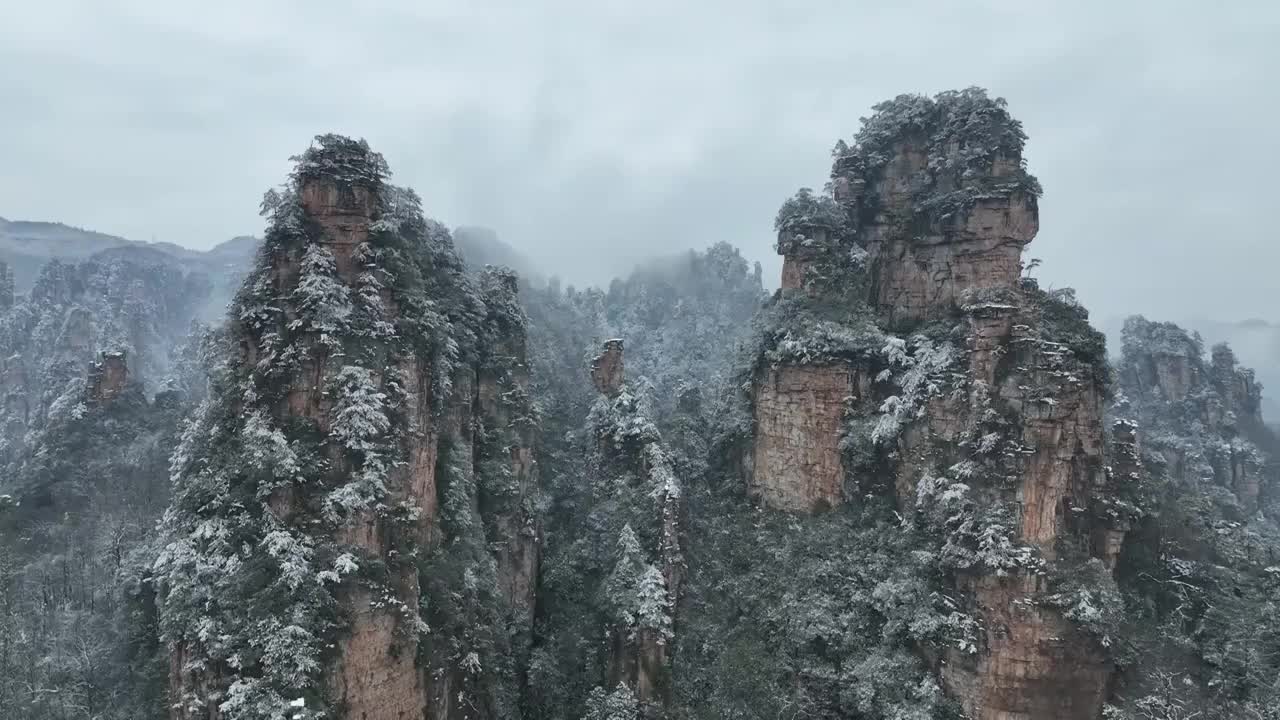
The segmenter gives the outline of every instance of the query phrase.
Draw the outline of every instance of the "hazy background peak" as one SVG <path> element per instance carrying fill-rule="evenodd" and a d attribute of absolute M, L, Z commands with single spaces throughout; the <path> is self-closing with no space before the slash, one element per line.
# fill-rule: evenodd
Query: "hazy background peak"
<path fill-rule="evenodd" d="M 388 158 L 399 182 L 417 188 L 429 212 L 446 223 L 486 225 L 548 272 L 572 282 L 600 281 L 651 255 L 727 239 L 776 278 L 770 222 L 779 203 L 799 185 L 822 186 L 834 140 L 852 135 L 871 104 L 893 95 L 981 85 L 1004 97 L 1031 137 L 1026 158 L 1045 186 L 1041 233 L 1029 253 L 1043 259 L 1042 281 L 1076 286 L 1099 320 L 1139 311 L 1155 317 L 1276 320 L 1277 250 L 1269 217 L 1280 150 L 1277 138 L 1280 5 L 1262 0 L 1230 3 L 996 2 L 669 2 L 625 3 L 222 2 L 49 0 L 9 5 L 0 32 L 0 98 L 0 216 L 59 221 L 130 238 L 205 248 L 261 228 L 256 211 L 262 191 L 281 180 L 293 155 L 317 132 L 334 131 L 365 137 Z"/>

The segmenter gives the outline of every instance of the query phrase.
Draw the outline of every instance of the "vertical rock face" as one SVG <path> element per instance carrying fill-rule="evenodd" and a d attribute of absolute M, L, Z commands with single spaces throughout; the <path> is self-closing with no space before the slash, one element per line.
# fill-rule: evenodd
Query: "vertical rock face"
<path fill-rule="evenodd" d="M 1148 440 L 1146 445 L 1163 456 L 1176 479 L 1189 484 L 1215 484 L 1232 491 L 1248 514 L 1256 512 L 1266 471 L 1264 456 L 1249 438 L 1250 433 L 1266 432 L 1261 417 L 1261 389 L 1250 369 L 1239 367 L 1233 352 L 1225 344 L 1213 347 L 1207 359 L 1200 338 L 1171 323 L 1153 322 L 1136 315 L 1125 322 L 1123 353 L 1118 375 L 1127 401 L 1121 412 L 1136 423 Z"/>
<path fill-rule="evenodd" d="M 1179 402 L 1186 399 L 1191 389 L 1199 380 L 1195 371 L 1195 367 L 1188 356 L 1177 354 L 1162 354 L 1152 358 L 1152 365 L 1154 372 L 1154 384 L 1161 392 L 1166 399 L 1172 402 Z"/>
<path fill-rule="evenodd" d="M 972 643 L 928 650 L 943 686 L 972 719 L 1099 718 L 1114 670 L 1102 639 L 1063 609 L 1067 578 L 1088 576 L 1105 593 L 1125 529 L 1094 510 L 1108 489 L 1103 432 L 1104 343 L 1071 295 L 1046 293 L 1020 278 L 1022 249 L 1037 234 L 1039 185 L 1020 163 L 1024 136 L 1001 102 L 971 90 L 929 98 L 904 96 L 878 106 L 852 146 L 838 145 L 828 198 L 803 191 L 784 205 L 777 222 L 779 251 L 787 257 L 780 327 L 771 333 L 761 357 L 771 360 L 750 391 L 754 421 L 748 487 L 766 506 L 806 512 L 838 503 L 846 487 L 876 487 L 874 479 L 888 471 L 897 505 L 935 545 L 958 605 L 981 629 Z M 812 300 L 786 291 L 803 286 Z"/>
<path fill-rule="evenodd" d="M 1262 424 L 1262 388 L 1252 369 L 1240 367 L 1233 351 L 1225 343 L 1212 347 L 1210 365 L 1208 371 L 1214 388 L 1221 398 L 1224 413 L 1233 413 L 1239 420 Z"/>
<path fill-rule="evenodd" d="M 1012 554 L 987 557 L 979 542 L 979 558 L 956 573 L 955 584 L 985 631 L 976 654 L 948 648 L 941 675 L 945 687 L 973 717 L 994 720 L 1098 717 L 1114 671 L 1103 643 L 1079 623 L 1068 618 L 1053 599 L 1062 594 L 1060 578 L 1077 572 L 1091 554 L 1113 567 L 1124 526 L 1092 517 L 1091 509 L 1106 491 L 1102 389 L 1094 379 L 1101 356 L 1086 363 L 1058 339 L 1064 334 L 1044 321 L 1033 297 L 1018 299 L 1008 333 L 987 349 L 971 335 L 968 371 L 956 387 L 969 390 L 964 395 L 932 399 L 917 430 L 905 434 L 896 444 L 902 455 L 896 482 L 902 505 L 921 507 L 923 484 L 940 480 L 954 491 L 957 481 L 983 497 L 975 509 L 978 518 L 998 510 L 985 531 L 1005 534 L 1016 549 Z M 986 351 L 1002 359 L 995 371 L 994 386 L 988 384 Z M 989 438 L 1000 445 L 983 454 L 980 445 Z M 999 428 L 990 424 L 992 410 L 1004 418 Z M 1113 583 L 1109 576 L 1102 578 L 1104 591 Z"/>
<path fill-rule="evenodd" d="M 822 248 L 829 242 L 828 229 L 815 223 L 811 224 L 805 223 L 783 230 L 780 234 L 777 245 L 784 258 L 781 279 L 781 289 L 785 291 L 804 288 L 807 277 L 811 274 L 822 254 Z"/>
<path fill-rule="evenodd" d="M 1131 485 L 1139 481 L 1145 471 L 1141 458 L 1137 424 L 1126 420 L 1116 420 L 1112 426 L 1109 478 L 1111 488 L 1124 485 Z M 1119 515 L 1113 525 L 1100 524 L 1094 531 L 1094 554 L 1102 559 L 1109 570 L 1115 571 L 1126 533 L 1130 528 L 1128 515 Z"/>
<path fill-rule="evenodd" d="M 620 338 L 606 341 L 600 355 L 593 359 L 591 370 L 591 377 L 594 386 L 598 392 L 609 397 L 615 397 L 621 390 L 624 379 L 623 350 L 623 342 Z"/>
<path fill-rule="evenodd" d="M 591 465 L 607 487 L 624 477 L 623 487 L 613 489 L 603 501 L 629 507 L 618 537 L 616 563 L 603 588 L 608 608 L 606 632 L 609 642 L 602 687 L 608 690 L 623 687 L 631 703 L 658 709 L 670 699 L 670 654 L 674 636 L 674 609 L 680 595 L 684 574 L 684 561 L 681 546 L 682 489 L 671 458 L 648 415 L 643 401 L 622 380 L 622 342 L 610 339 L 592 365 L 592 383 L 601 394 L 592 410 L 589 422 L 596 439 Z"/>
<path fill-rule="evenodd" d="M 984 577 L 966 578 L 959 587 L 972 595 L 976 607 L 989 627 L 986 649 L 976 664 L 957 664 L 955 654 L 942 669 L 943 682 L 973 717 L 994 720 L 1029 720 L 1033 718 L 1099 718 L 1114 668 L 1072 622 L 1057 612 L 1037 607 L 1030 599 L 1047 593 L 1048 585 L 1032 574 L 1011 578 Z"/>
<path fill-rule="evenodd" d="M 872 267 L 872 303 L 891 326 L 909 326 L 920 321 L 945 317 L 959 307 L 964 291 L 1013 291 L 1021 271 L 1021 251 L 1038 233 L 1037 183 L 1022 167 L 1020 130 L 1000 126 L 995 114 L 951 115 L 939 126 L 920 128 L 908 110 L 895 116 L 882 112 L 864 132 L 861 149 L 839 155 L 833 168 L 832 185 L 835 201 L 854 210 L 852 218 Z"/>
<path fill-rule="evenodd" d="M 13 270 L 4 262 L 0 261 L 0 312 L 6 311 L 13 306 L 15 292 Z"/>
<path fill-rule="evenodd" d="M 264 203 L 270 222 L 260 259 L 233 306 L 233 351 L 214 381 L 209 404 L 180 447 L 174 466 L 175 498 L 165 521 L 170 543 L 157 564 L 162 590 L 162 628 L 172 650 L 171 692 L 174 718 L 270 718 L 294 700 L 330 716 L 375 719 L 496 717 L 508 713 L 517 686 L 503 614 L 529 624 L 539 540 L 525 513 L 536 492 L 521 314 L 515 302 L 513 277 L 481 290 L 465 275 L 445 229 L 423 217 L 416 195 L 387 183 L 387 164 L 364 143 L 329 135 L 299 157 L 289 183 Z"/>
<path fill-rule="evenodd" d="M 500 468 L 491 474 L 504 476 L 507 480 L 499 487 L 481 488 L 482 497 L 492 519 L 491 542 L 495 547 L 499 590 L 511 609 L 518 614 L 521 633 L 527 638 L 531 634 L 541 548 L 541 524 L 536 509 L 539 486 L 537 464 L 534 457 L 536 422 L 529 392 L 530 372 L 526 362 L 527 339 L 523 313 L 517 300 L 518 286 L 516 275 L 508 271 L 488 269 L 482 280 L 482 289 L 488 308 L 489 337 L 494 338 L 489 351 L 481 361 L 477 382 L 478 405 L 486 437 L 497 436 L 489 445 L 492 459 Z"/>
<path fill-rule="evenodd" d="M 755 434 L 749 483 L 750 492 L 771 507 L 793 511 L 814 511 L 839 505 L 843 500 L 843 472 L 839 442 L 846 405 L 854 391 L 854 374 L 848 367 L 788 365 L 766 371 L 756 383 L 754 391 Z"/>
<path fill-rule="evenodd" d="M 65 358 L 69 360 L 91 354 L 94 347 L 94 325 L 92 316 L 86 308 L 74 308 L 67 316 L 63 324 L 58 344 Z"/>
<path fill-rule="evenodd" d="M 357 268 L 352 256 L 357 247 L 367 241 L 378 203 L 374 188 L 366 179 L 359 177 L 346 178 L 339 174 L 311 176 L 304 179 L 299 194 L 303 209 L 323 230 L 323 244 L 333 255 L 339 276 L 350 282 Z"/>
<path fill-rule="evenodd" d="M 6 421 L 0 432 L 7 441 L 13 442 L 20 438 L 30 419 L 31 409 L 28 384 L 23 358 L 20 354 L 14 354 L 4 359 L 0 365 L 0 392 L 3 392 L 3 408 Z"/>
<path fill-rule="evenodd" d="M 126 359 L 126 353 L 122 351 L 103 352 L 100 361 L 92 364 L 90 370 L 88 380 L 87 401 L 92 404 L 101 404 L 109 402 L 119 396 L 124 389 L 128 381 L 128 369 Z"/>

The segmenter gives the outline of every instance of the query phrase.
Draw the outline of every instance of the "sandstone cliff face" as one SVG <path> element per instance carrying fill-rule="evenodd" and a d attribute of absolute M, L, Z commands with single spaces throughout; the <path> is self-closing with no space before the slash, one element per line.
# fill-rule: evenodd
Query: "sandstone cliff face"
<path fill-rule="evenodd" d="M 822 250 L 831 240 L 828 229 L 817 225 L 807 224 L 781 232 L 778 242 L 778 246 L 784 259 L 781 278 L 781 289 L 785 291 L 800 289 L 806 287 L 806 280 L 810 278 L 822 256 Z"/>
<path fill-rule="evenodd" d="M 362 180 L 345 181 L 325 177 L 308 179 L 300 188 L 300 201 L 305 211 L 323 230 L 323 244 L 334 257 L 338 275 L 348 282 L 353 281 L 358 268 L 352 256 L 357 247 L 368 240 L 370 227 L 377 211 L 378 199 L 375 188 L 367 186 Z"/>
<path fill-rule="evenodd" d="M 602 351 L 592 362 L 591 373 L 592 382 L 598 392 L 609 397 L 615 397 L 621 390 L 624 376 L 623 353 L 623 342 L 619 339 L 614 339 L 606 342 Z"/>
<path fill-rule="evenodd" d="M 965 291 L 1011 291 L 1021 274 L 1021 252 L 1039 230 L 1036 196 L 1021 190 L 1004 197 L 976 199 L 968 209 L 922 210 L 904 189 L 919 185 L 927 174 L 930 157 L 908 142 L 895 146 L 896 153 L 881 175 L 872 179 L 863 194 L 847 189 L 858 185 L 842 175 L 839 161 L 834 175 L 835 199 L 846 206 L 869 207 L 870 217 L 861 225 L 862 245 L 869 255 L 873 281 L 872 301 L 891 326 L 904 327 L 921 321 L 946 317 L 956 309 Z M 1012 158 L 1012 166 L 1017 168 L 1018 158 Z"/>
<path fill-rule="evenodd" d="M 993 492 L 993 496 L 1014 500 L 1017 542 L 1034 549 L 1038 562 L 1010 569 L 976 569 L 958 576 L 958 588 L 969 593 L 985 630 L 985 650 L 974 659 L 952 650 L 942 678 L 972 717 L 1005 720 L 1045 717 L 1094 718 L 1100 713 L 1114 668 L 1102 643 L 1044 599 L 1055 591 L 1048 573 L 1061 564 L 1060 555 L 1092 552 L 1113 564 L 1117 545 L 1123 541 L 1123 527 L 1080 519 L 1106 489 L 1102 427 L 1102 393 L 1078 367 L 1063 361 L 1060 348 L 1017 331 L 1005 339 L 1015 369 L 999 385 L 990 405 L 1016 413 L 1010 457 L 989 465 L 1014 483 L 1014 492 Z M 965 407 L 956 419 L 943 412 L 928 417 L 934 443 L 960 439 L 946 436 L 951 426 L 973 426 L 978 419 Z M 1095 533 L 1105 538 L 1100 548 L 1092 545 Z M 937 447 L 920 449 L 936 457 Z M 911 480 L 900 475 L 900 487 Z"/>
<path fill-rule="evenodd" d="M 101 404 L 109 402 L 119 396 L 123 391 L 128 381 L 128 369 L 126 359 L 126 353 L 122 351 L 102 353 L 101 360 L 91 365 L 86 396 L 87 401 L 91 404 Z"/>
<path fill-rule="evenodd" d="M 866 380 L 848 367 L 788 365 L 765 371 L 754 387 L 755 441 L 753 446 L 749 489 L 770 507 L 794 511 L 814 511 L 839 505 L 844 501 L 844 475 L 839 445 L 846 405 L 854 399 L 855 379 Z"/>
<path fill-rule="evenodd" d="M 258 264 L 233 311 L 235 356 L 216 386 L 214 403 L 179 451 L 198 465 L 181 465 L 169 530 L 173 542 L 158 566 L 166 572 L 165 631 L 172 649 L 173 718 L 217 718 L 233 709 L 239 717 L 269 717 L 270 705 L 298 698 L 341 717 L 368 719 L 485 718 L 504 713 L 518 679 L 497 672 L 507 666 L 506 631 L 522 623 L 530 633 L 540 537 L 528 511 L 537 491 L 525 387 L 523 327 L 511 276 L 480 292 L 463 273 L 444 229 L 422 218 L 414 195 L 385 183 L 386 165 L 365 144 L 325 135 L 303 156 L 286 192 L 269 197 L 272 224 Z M 211 510 L 186 507 L 196 495 L 255 486 L 261 509 L 233 521 L 258 540 L 238 559 L 200 533 L 199 523 Z M 199 622 L 218 626 L 226 639 L 216 646 L 197 633 L 190 593 L 207 593 L 248 617 L 214 615 Z M 287 587 L 258 586 L 264 580 L 235 570 L 250 563 L 274 564 Z M 203 590 L 199 563 L 227 566 L 227 578 Z M 255 599 L 279 591 L 293 598 L 284 608 Z M 227 457 L 218 442 L 228 430 L 240 438 Z M 277 645 L 293 659 L 251 649 Z"/>
<path fill-rule="evenodd" d="M 754 426 L 747 488 L 764 504 L 779 510 L 813 512 L 833 506 L 868 479 L 841 461 L 878 448 L 880 474 L 887 471 L 900 509 L 938 532 L 953 591 L 981 630 L 974 646 L 927 651 L 948 694 L 974 719 L 1099 718 L 1114 669 L 1102 638 L 1072 619 L 1061 605 L 1060 580 L 1091 557 L 1113 569 L 1125 526 L 1094 511 L 1108 491 L 1104 437 L 1101 339 L 1071 298 L 1051 295 L 1020 279 L 1022 250 L 1038 231 L 1037 182 L 1021 168 L 1022 134 L 1015 121 L 984 96 L 964 93 L 887 102 L 865 127 L 855 147 L 838 146 L 830 190 L 843 215 L 838 224 L 830 219 L 830 201 L 799 195 L 779 215 L 779 249 L 787 258 L 783 292 L 805 286 L 800 276 L 844 277 L 806 294 L 851 308 L 868 303 L 884 336 L 852 351 L 832 344 L 833 329 L 808 339 L 791 337 L 778 347 L 811 346 L 763 369 L 750 394 Z M 831 229 L 820 244 L 801 245 L 781 233 L 819 224 Z M 928 521 L 939 502 L 953 508 Z"/>

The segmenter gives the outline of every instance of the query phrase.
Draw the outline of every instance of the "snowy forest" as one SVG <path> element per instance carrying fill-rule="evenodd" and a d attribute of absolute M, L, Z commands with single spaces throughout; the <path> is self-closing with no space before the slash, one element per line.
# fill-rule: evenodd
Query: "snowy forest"
<path fill-rule="evenodd" d="M 1280 720 L 1280 443 L 1259 382 L 1225 343 L 1209 347 L 1195 330 L 1135 314 L 1111 346 L 1070 289 L 1040 287 L 1025 249 L 1038 231 L 1041 185 L 1021 156 L 1028 138 L 1001 100 L 975 88 L 929 96 L 903 95 L 876 105 L 852 137 L 835 142 L 830 178 L 781 201 L 775 223 L 782 287 L 726 241 L 652 259 L 602 287 L 574 287 L 541 272 L 488 229 L 444 226 L 363 139 L 316 135 L 262 202 L 262 236 L 198 257 L 122 247 L 0 270 L 0 717 L 30 720 L 702 720 L 1033 720 Z"/>

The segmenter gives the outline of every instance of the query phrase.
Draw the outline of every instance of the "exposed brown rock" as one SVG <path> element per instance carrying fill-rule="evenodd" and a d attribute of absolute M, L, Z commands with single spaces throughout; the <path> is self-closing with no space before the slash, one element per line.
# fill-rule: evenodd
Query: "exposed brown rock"
<path fill-rule="evenodd" d="M 624 380 L 623 343 L 622 339 L 613 339 L 605 342 L 601 354 L 594 358 L 591 367 L 591 376 L 593 384 L 597 391 L 607 396 L 612 397 L 620 393 Z"/>
<path fill-rule="evenodd" d="M 357 587 L 343 593 L 342 602 L 349 612 L 350 626 L 345 635 L 330 675 L 330 687 L 334 698 L 344 710 L 343 717 L 394 720 L 422 717 L 426 689 L 424 676 L 415 665 L 416 633 L 399 628 L 403 620 L 385 608 L 384 602 L 374 606 L 375 597 L 366 589 Z M 401 577 L 401 592 L 410 597 L 417 595 L 416 578 Z"/>
<path fill-rule="evenodd" d="M 804 289 L 806 279 L 810 272 L 822 255 L 822 250 L 829 241 L 828 233 L 824 228 L 814 227 L 805 227 L 801 230 L 783 230 L 779 236 L 778 247 L 783 249 L 784 259 L 781 280 L 781 290 Z"/>
<path fill-rule="evenodd" d="M 1054 610 L 1038 606 L 1032 598 L 1044 591 L 1042 578 L 1033 574 L 1021 574 L 1011 577 L 982 576 L 961 578 L 960 587 L 972 595 L 985 627 L 985 649 L 976 659 L 953 649 L 942 667 L 943 683 L 974 720 L 1040 720 L 1050 718 L 1090 720 L 1099 716 L 1113 669 L 1096 641 Z"/>
<path fill-rule="evenodd" d="M 971 207 L 943 215 L 918 213 L 910 189 L 914 180 L 928 165 L 928 156 L 912 141 L 899 143 L 896 155 L 866 192 L 877 197 L 879 210 L 862 229 L 862 243 L 873 269 L 873 303 L 892 326 L 908 326 L 921 321 L 944 317 L 954 311 L 967 291 L 1013 291 L 1020 275 L 1022 249 L 1038 232 L 1038 207 L 1035 197 L 1019 192 L 1007 197 L 980 199 Z M 850 205 L 862 199 L 850 190 L 837 199 Z M 836 187 L 849 187 L 854 179 L 845 177 Z"/>
<path fill-rule="evenodd" d="M 658 573 L 667 604 L 662 621 L 651 623 L 656 617 L 632 618 L 629 622 L 615 616 L 601 630 L 608 640 L 605 667 L 604 687 L 615 688 L 622 683 L 642 705 L 661 707 L 671 701 L 674 617 L 682 589 L 686 570 L 682 547 L 683 494 L 675 460 L 656 434 L 646 434 L 637 442 L 614 443 L 606 439 L 612 431 L 652 423 L 631 394 L 599 398 L 592 412 L 598 439 L 590 459 L 593 474 L 603 477 L 626 477 L 638 484 L 655 503 L 652 510 L 657 516 L 640 520 L 645 526 L 657 529 L 655 540 L 637 538 L 628 524 L 623 532 L 635 545 L 621 561 L 639 563 L 647 580 L 646 591 L 655 593 Z M 694 394 L 687 389 L 681 393 L 686 408 L 692 407 Z M 639 587 L 627 587 L 620 592 L 638 591 Z"/>
<path fill-rule="evenodd" d="M 1247 513 L 1257 512 L 1263 477 L 1264 467 L 1253 448 L 1246 450 L 1233 444 L 1225 451 L 1225 457 L 1216 458 L 1215 471 L 1220 476 L 1223 484 L 1232 489 Z"/>
<path fill-rule="evenodd" d="M 418 512 L 417 530 L 419 539 L 428 547 L 436 546 L 436 531 L 439 503 L 435 473 L 439 452 L 439 435 L 432 407 L 433 392 L 429 373 L 414 358 L 405 358 L 400 361 L 401 376 L 411 380 L 410 390 L 415 401 L 412 407 L 412 419 L 410 432 L 405 440 L 408 463 L 402 470 L 398 469 L 393 476 L 394 484 L 405 488 L 405 495 Z M 404 478 L 400 482 L 398 472 L 404 472 Z"/>
<path fill-rule="evenodd" d="M 367 240 L 377 205 L 377 198 L 374 189 L 362 183 L 344 183 L 325 177 L 307 179 L 301 187 L 300 196 L 304 209 L 323 229 L 323 244 L 334 256 L 339 274 L 347 283 L 354 279 L 355 265 L 352 256 L 355 247 Z"/>
<path fill-rule="evenodd" d="M 358 586 L 341 589 L 338 599 L 350 618 L 325 675 L 332 697 L 347 717 L 375 720 L 421 717 L 429 691 L 428 682 L 417 662 L 418 631 L 413 617 L 405 617 L 396 607 L 418 608 L 419 591 L 416 575 L 408 566 L 395 564 L 388 585 L 393 598 L 373 596 L 368 588 Z M 417 401 L 410 409 L 410 432 L 404 440 L 408 464 L 392 469 L 387 484 L 393 503 L 406 502 L 419 508 L 416 543 L 430 548 L 436 524 L 436 459 L 439 436 L 431 406 L 429 370 L 410 358 L 397 361 L 401 374 L 411 385 Z M 355 246 L 366 239 L 379 200 L 371 188 L 312 179 L 302 185 L 301 198 L 304 209 L 323 231 L 319 241 L 334 254 L 341 281 L 354 282 L 356 266 L 351 256 Z M 316 342 L 299 361 L 277 413 L 282 420 L 306 419 L 322 431 L 328 429 L 333 402 L 327 387 L 334 373 L 341 369 L 341 358 L 332 358 L 326 345 Z M 391 557 L 396 541 L 383 519 L 368 511 L 350 519 L 340 531 L 341 539 L 375 557 Z M 298 278 L 298 258 L 288 253 L 277 253 L 272 259 L 270 277 L 278 291 L 287 292 Z M 267 503 L 283 522 L 294 514 L 295 493 L 287 487 L 274 493 Z M 242 360 L 252 363 L 267 351 L 247 340 L 241 342 Z M 375 382 L 385 388 L 387 377 L 375 375 Z M 342 462 L 336 451 L 331 460 L 341 469 Z M 469 403 L 469 385 L 461 389 Z M 177 678 L 186 685 L 193 680 Z"/>
<path fill-rule="evenodd" d="M 615 627 L 610 630 L 610 647 L 607 683 L 609 687 L 615 687 L 620 683 L 626 684 L 637 699 L 644 703 L 662 702 L 663 690 L 659 680 L 667 668 L 668 658 L 667 641 L 659 637 L 655 631 L 643 628 L 636 630 L 633 637 L 631 629 Z"/>
<path fill-rule="evenodd" d="M 1097 719 L 1109 686 L 1112 668 L 1104 648 L 1083 629 L 1040 601 L 1051 590 L 1042 572 L 1028 568 L 996 574 L 968 573 L 960 577 L 957 587 L 986 632 L 976 656 L 950 649 L 940 669 L 943 685 L 974 720 Z M 1106 488 L 1102 434 L 1102 396 L 1093 382 L 1060 371 L 1061 357 L 1055 346 L 1027 336 L 1026 318 L 1017 317 L 1003 327 L 1016 327 L 995 346 L 1021 370 L 1006 376 L 994 389 L 989 403 L 1014 410 L 1020 423 L 1015 437 L 1019 447 L 1004 467 L 1014 483 L 1019 542 L 1034 546 L 1040 557 L 1053 563 L 1061 544 L 1081 543 L 1112 568 L 1124 537 L 1123 524 L 1084 528 L 1085 536 L 1076 540 L 1075 511 L 1088 507 Z M 904 511 L 915 503 L 917 480 L 932 470 L 961 458 L 949 454 L 983 404 L 968 397 L 942 396 L 930 401 L 921 425 L 905 433 L 897 445 L 902 456 L 894 482 Z M 969 382 L 984 388 L 990 362 L 971 352 Z M 978 335 L 968 336 L 973 346 Z"/>
<path fill-rule="evenodd" d="M 1054 557 L 1056 542 L 1066 534 L 1065 521 L 1072 507 L 1087 507 L 1091 496 L 1105 486 L 1102 434 L 1102 392 L 1090 382 L 1058 379 L 1044 347 L 1025 347 L 1019 359 L 1036 369 L 1029 376 L 1013 375 L 1001 386 L 1001 397 L 1020 413 L 1022 421 L 1021 444 L 1032 452 L 1024 462 L 1022 487 L 1019 494 L 1023 512 L 1021 534 L 1023 540 L 1037 545 L 1046 557 Z M 1034 397 L 1027 397 L 1023 388 L 1033 388 Z"/>
<path fill-rule="evenodd" d="M 187 648 L 181 644 L 170 646 L 168 680 L 174 698 L 181 697 L 175 693 L 180 689 L 185 689 L 195 697 L 204 698 L 215 698 L 220 695 L 222 682 L 216 668 L 211 668 L 202 673 L 187 672 Z M 169 706 L 169 717 L 173 720 L 221 720 L 222 716 L 217 702 L 210 702 L 198 707 L 188 707 L 176 701 Z"/>
<path fill-rule="evenodd" d="M 966 307 L 969 324 L 968 347 L 970 360 L 969 371 L 971 378 L 989 387 L 995 384 L 997 367 L 1001 358 L 1008 351 L 1005 344 L 1012 330 L 1013 316 L 1013 309 L 1000 303 Z"/>
<path fill-rule="evenodd" d="M 416 660 L 419 646 L 416 612 L 410 618 L 388 605 L 386 597 L 374 597 L 366 587 L 344 589 L 339 598 L 349 613 L 349 626 L 341 639 L 328 679 L 332 694 L 348 716 L 374 720 L 418 717 L 426 703 L 430 686 Z M 436 538 L 437 512 L 435 462 L 439 437 L 429 405 L 419 400 L 412 426 L 418 430 L 405 439 L 410 464 L 394 471 L 387 486 L 392 490 L 392 502 L 407 502 L 419 509 L 418 536 L 413 540 L 425 548 L 432 547 Z M 372 512 L 351 519 L 341 533 L 344 541 L 369 552 L 374 557 L 387 557 L 396 550 L 395 539 Z M 409 608 L 417 608 L 420 592 L 416 575 L 408 566 L 400 566 L 389 581 L 395 600 Z"/>
<path fill-rule="evenodd" d="M 1269 472 L 1254 440 L 1268 441 L 1261 415 L 1261 389 L 1252 370 L 1239 367 L 1233 352 L 1224 344 L 1213 347 L 1209 364 L 1204 362 L 1199 338 L 1169 323 L 1154 323 L 1139 317 L 1130 319 L 1134 340 L 1126 346 L 1121 378 L 1127 389 L 1134 394 L 1145 423 L 1167 426 L 1152 444 L 1164 458 L 1173 477 L 1192 485 L 1208 480 L 1233 491 L 1247 514 L 1255 513 Z M 1173 436 L 1182 436 L 1187 442 L 1166 442 Z"/>
<path fill-rule="evenodd" d="M 754 401 L 756 431 L 748 490 L 768 506 L 784 510 L 810 512 L 838 505 L 843 501 L 843 469 L 838 445 L 847 401 L 855 391 L 855 380 L 865 385 L 848 367 L 785 365 L 771 370 L 756 381 Z"/>
<path fill-rule="evenodd" d="M 92 364 L 89 372 L 86 399 L 90 404 L 105 404 L 115 399 L 122 393 L 128 382 L 129 375 L 125 351 L 103 352 L 100 361 Z"/>

